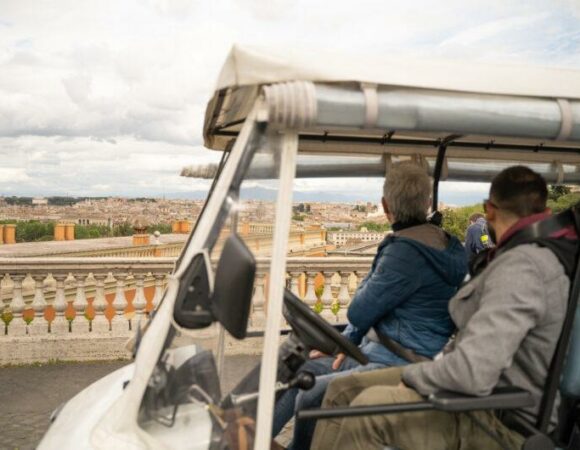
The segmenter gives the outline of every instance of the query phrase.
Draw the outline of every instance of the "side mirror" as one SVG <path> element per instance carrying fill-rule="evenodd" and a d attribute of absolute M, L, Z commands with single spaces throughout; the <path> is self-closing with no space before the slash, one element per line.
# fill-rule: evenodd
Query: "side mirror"
<path fill-rule="evenodd" d="M 251 306 L 255 273 L 256 269 L 256 262 L 252 253 L 237 234 L 232 234 L 225 242 L 216 272 L 214 289 L 211 306 L 214 317 L 218 320 L 231 335 L 237 339 L 245 339 Z"/>
<path fill-rule="evenodd" d="M 209 326 L 215 321 L 211 311 L 211 276 L 208 253 L 205 252 L 195 255 L 181 281 L 174 308 L 174 318 L 177 324 L 187 329 L 196 329 L 205 328 Z"/>
<path fill-rule="evenodd" d="M 252 253 L 238 235 L 232 234 L 225 242 L 215 275 L 215 282 L 212 283 L 208 252 L 198 254 L 194 257 L 183 278 L 175 304 L 174 311 L 174 318 L 177 324 L 188 329 L 197 329 L 209 327 L 217 319 L 232 336 L 238 339 L 245 339 L 251 306 L 256 263 Z M 214 284 L 213 293 L 211 288 Z"/>

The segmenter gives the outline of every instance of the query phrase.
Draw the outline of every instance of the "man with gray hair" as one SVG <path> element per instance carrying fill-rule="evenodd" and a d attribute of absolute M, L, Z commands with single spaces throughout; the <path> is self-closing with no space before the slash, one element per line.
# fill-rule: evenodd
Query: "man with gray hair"
<path fill-rule="evenodd" d="M 466 275 L 467 265 L 465 251 L 458 239 L 447 234 L 440 228 L 426 222 L 431 198 L 431 180 L 424 169 L 411 163 L 401 163 L 393 166 L 387 175 L 383 190 L 382 205 L 393 230 L 380 244 L 370 270 L 359 286 L 348 309 L 347 315 L 349 323 L 343 334 L 360 348 L 369 359 L 369 364 L 363 366 L 341 354 L 334 358 L 313 351 L 310 360 L 300 369 L 313 372 L 316 376 L 316 385 L 309 391 L 288 390 L 276 403 L 273 434 L 275 437 L 298 409 L 320 406 L 327 386 L 333 378 L 356 372 L 386 367 L 404 365 L 414 362 L 430 360 L 443 348 L 455 328 L 448 313 L 448 301 L 455 293 Z M 314 421 L 299 421 L 295 427 L 291 449 L 309 449 L 315 426 Z"/>

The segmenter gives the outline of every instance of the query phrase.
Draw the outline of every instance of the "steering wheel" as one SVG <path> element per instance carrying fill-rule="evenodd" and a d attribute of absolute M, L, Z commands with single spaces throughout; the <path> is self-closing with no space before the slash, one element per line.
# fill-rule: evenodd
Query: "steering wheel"
<path fill-rule="evenodd" d="M 283 315 L 299 339 L 309 348 L 318 350 L 328 355 L 335 355 L 339 353 L 343 353 L 364 365 L 368 364 L 368 359 L 357 346 L 347 339 L 332 326 L 313 311 L 290 291 L 285 288 L 284 295 L 284 306 Z"/>

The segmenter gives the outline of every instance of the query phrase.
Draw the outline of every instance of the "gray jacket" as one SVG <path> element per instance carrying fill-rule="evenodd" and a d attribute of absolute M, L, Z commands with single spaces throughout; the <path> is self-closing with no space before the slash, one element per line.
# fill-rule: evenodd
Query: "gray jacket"
<path fill-rule="evenodd" d="M 450 302 L 449 308 L 451 316 L 459 331 L 451 351 L 438 360 L 407 366 L 403 373 L 403 381 L 424 396 L 442 389 L 471 395 L 483 396 L 489 394 L 495 386 L 516 386 L 530 391 L 536 400 L 536 406 L 524 410 L 529 413 L 537 414 L 549 367 L 562 327 L 567 305 L 569 281 L 560 262 L 550 250 L 530 243 L 507 251 L 491 262 L 484 272 L 460 289 Z"/>

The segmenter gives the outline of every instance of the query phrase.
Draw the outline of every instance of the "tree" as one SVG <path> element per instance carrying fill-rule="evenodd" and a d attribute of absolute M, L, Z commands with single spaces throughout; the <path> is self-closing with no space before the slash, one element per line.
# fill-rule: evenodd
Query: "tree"
<path fill-rule="evenodd" d="M 391 229 L 391 225 L 385 222 L 383 223 L 368 221 L 364 222 L 359 225 L 359 231 L 361 228 L 365 228 L 369 231 L 380 232 L 385 232 Z"/>
<path fill-rule="evenodd" d="M 561 197 L 567 195 L 571 193 L 571 188 L 565 185 L 551 185 L 550 187 L 549 185 L 548 195 L 548 199 L 551 200 L 556 201 Z"/>
<path fill-rule="evenodd" d="M 147 233 L 151 234 L 158 230 L 161 234 L 167 234 L 172 233 L 172 228 L 171 224 L 163 223 L 157 223 L 159 224 L 154 224 L 147 226 Z"/>
<path fill-rule="evenodd" d="M 91 239 L 105 237 L 109 236 L 109 228 L 104 225 L 88 224 L 90 225 L 76 225 L 75 230 L 75 239 Z"/>
<path fill-rule="evenodd" d="M 550 199 L 548 201 L 548 206 L 552 211 L 554 213 L 558 213 L 562 211 L 571 207 L 580 202 L 580 193 L 570 193 L 559 196 L 556 200 Z"/>
<path fill-rule="evenodd" d="M 17 222 L 16 227 L 16 242 L 33 242 L 43 240 L 43 241 L 52 239 L 54 232 L 54 223 L 44 223 L 36 220 Z"/>
<path fill-rule="evenodd" d="M 475 213 L 483 213 L 482 205 L 477 204 L 453 209 L 449 208 L 442 211 L 443 219 L 442 226 L 445 231 L 455 236 L 463 242 L 465 239 L 465 234 L 469 224 L 469 217 Z"/>

